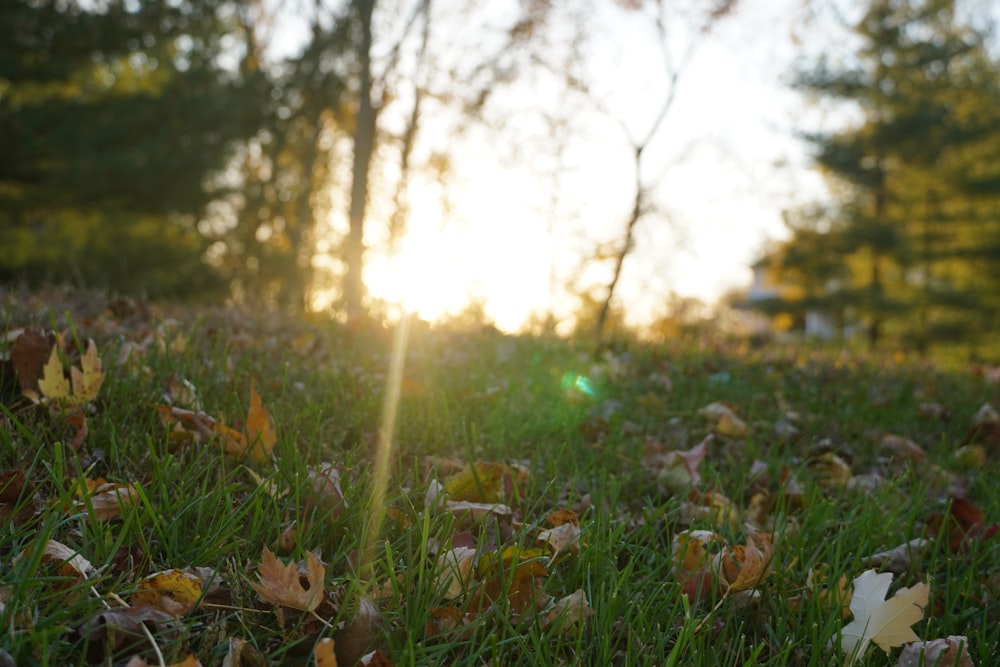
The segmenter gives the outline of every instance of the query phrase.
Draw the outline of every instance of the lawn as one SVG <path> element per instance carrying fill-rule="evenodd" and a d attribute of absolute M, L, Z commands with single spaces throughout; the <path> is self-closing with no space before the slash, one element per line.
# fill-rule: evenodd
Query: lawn
<path fill-rule="evenodd" d="M 1000 483 L 999 384 L 994 370 L 786 345 L 757 347 L 708 335 L 660 345 L 624 344 L 599 356 L 570 340 L 502 335 L 491 328 L 433 328 L 414 322 L 404 342 L 393 329 L 352 329 L 321 319 L 297 320 L 264 311 L 165 306 L 80 292 L 0 293 L 0 665 L 426 665 L 934 665 L 991 665 L 1000 652 Z"/>

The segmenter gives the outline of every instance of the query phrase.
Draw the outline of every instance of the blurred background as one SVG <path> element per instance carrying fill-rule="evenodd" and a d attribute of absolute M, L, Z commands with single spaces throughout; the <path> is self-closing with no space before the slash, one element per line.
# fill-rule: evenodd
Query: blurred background
<path fill-rule="evenodd" d="M 935 345 L 988 346 L 1000 324 L 1000 42 L 995 31 L 1000 6 L 988 0 L 7 0 L 0 5 L 0 285 L 34 287 L 65 283 L 143 297 L 260 303 L 281 312 L 317 311 L 343 320 L 370 315 L 389 321 L 408 311 L 430 322 L 471 317 L 505 331 L 667 334 L 689 323 L 707 321 L 747 333 L 847 338 L 924 353 Z"/>

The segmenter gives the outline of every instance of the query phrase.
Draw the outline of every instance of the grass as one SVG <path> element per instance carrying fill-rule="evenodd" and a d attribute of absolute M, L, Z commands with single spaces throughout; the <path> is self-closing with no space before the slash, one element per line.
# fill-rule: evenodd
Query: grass
<path fill-rule="evenodd" d="M 914 629 L 924 640 L 964 634 L 977 665 L 1000 655 L 1000 537 L 986 538 L 980 526 L 957 554 L 948 543 L 955 527 L 933 533 L 934 515 L 948 516 L 949 486 L 961 485 L 988 525 L 1000 520 L 997 453 L 988 442 L 984 463 L 969 467 L 953 456 L 980 405 L 1000 402 L 1000 387 L 960 367 L 947 368 L 878 357 L 778 347 L 751 349 L 738 342 L 690 341 L 661 346 L 637 345 L 596 361 L 570 341 L 504 336 L 490 330 L 413 330 L 408 344 L 384 506 L 372 507 L 373 467 L 390 371 L 392 332 L 375 329 L 359 336 L 329 322 L 288 320 L 275 314 L 189 308 L 172 311 L 74 293 L 5 296 L 2 327 L 37 326 L 68 332 L 66 340 L 96 339 L 107 377 L 87 416 L 88 433 L 79 451 L 68 445 L 75 434 L 64 418 L 22 399 L 8 372 L 1 385 L 0 470 L 24 477 L 3 493 L 0 545 L 0 645 L 15 665 L 124 664 L 138 654 L 150 664 L 175 664 L 192 654 L 205 665 L 218 665 L 243 642 L 243 664 L 307 665 L 320 638 L 334 636 L 342 665 L 378 646 L 395 665 L 829 665 L 842 663 L 838 634 L 851 617 L 806 580 L 824 571 L 827 582 L 854 578 L 866 569 L 865 557 L 924 535 L 931 541 L 925 552 L 897 574 L 892 589 L 930 582 L 931 602 Z M 687 600 L 670 556 L 674 535 L 687 528 L 713 529 L 733 543 L 743 543 L 748 520 L 775 534 L 771 572 L 751 593 Z M 165 387 L 180 378 L 194 385 L 205 413 L 236 428 L 247 414 L 252 379 L 278 429 L 273 458 L 259 465 L 225 454 L 219 443 L 172 440 L 156 413 Z M 427 459 L 516 463 L 529 472 L 504 499 L 513 507 L 513 525 L 500 516 L 469 527 L 449 511 L 424 507 L 431 478 Z M 692 448 L 714 427 L 697 413 L 716 400 L 729 404 L 748 426 L 744 436 L 715 438 L 700 468 L 699 490 L 723 493 L 740 512 L 735 523 L 690 518 L 686 492 L 671 491 L 643 461 L 650 440 L 671 451 Z M 219 588 L 192 612 L 117 631 L 110 619 L 152 573 L 187 567 L 211 568 Z M 324 601 L 315 615 L 263 601 L 253 588 L 265 546 L 294 564 L 315 550 L 326 564 Z M 577 510 L 582 537 L 579 552 L 551 563 L 534 538 L 551 510 Z M 437 557 L 457 536 L 474 541 L 480 570 L 464 593 L 449 601 Z M 100 521 L 75 492 L 84 479 L 100 478 L 141 488 L 118 517 Z M 581 624 L 550 624 L 519 597 L 519 586 L 552 597 L 548 604 L 582 589 L 593 611 Z M 853 475 L 877 472 L 883 481 L 869 491 L 828 484 L 816 459 L 824 439 L 848 461 Z M 86 579 L 43 559 L 37 545 L 56 539 L 87 559 L 96 568 Z M 323 462 L 338 465 L 345 504 L 318 498 L 308 473 Z M 878 445 L 884 433 L 910 437 L 927 452 L 924 461 L 904 466 Z M 370 562 L 365 562 L 363 535 L 387 507 Z M 893 665 L 900 648 L 888 656 L 873 645 L 856 665 Z M 948 411 L 948 418 L 919 417 L 919 405 L 934 402 Z M 774 425 L 792 412 L 798 435 L 777 436 Z M 128 363 L 115 363 L 124 347 L 150 340 Z M 766 492 L 769 512 L 747 512 L 752 496 Z M 789 473 L 802 485 L 794 494 L 779 481 Z M 371 599 L 377 621 L 357 610 Z M 485 481 L 471 493 L 491 501 Z M 755 460 L 767 477 L 750 475 Z M 494 564 L 507 548 L 507 567 Z"/>

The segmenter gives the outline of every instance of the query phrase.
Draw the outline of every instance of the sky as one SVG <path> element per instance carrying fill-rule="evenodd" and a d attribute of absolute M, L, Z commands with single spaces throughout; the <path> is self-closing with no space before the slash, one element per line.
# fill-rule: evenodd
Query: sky
<path fill-rule="evenodd" d="M 607 283 L 610 265 L 580 261 L 600 243 L 619 243 L 632 205 L 635 179 L 631 139 L 646 133 L 666 91 L 660 53 L 648 17 L 623 11 L 608 1 L 593 19 L 600 28 L 586 50 L 585 73 L 606 114 L 583 102 L 548 98 L 545 77 L 509 91 L 504 101 L 508 127 L 523 124 L 516 140 L 489 127 L 467 133 L 456 144 L 448 135 L 448 125 L 426 117 L 417 154 L 448 149 L 454 160 L 444 188 L 432 178 L 416 175 L 410 188 L 412 216 L 396 254 L 388 258 L 372 241 L 365 278 L 371 293 L 432 320 L 461 310 L 474 297 L 502 330 L 515 330 L 534 314 L 550 310 L 567 319 L 577 304 L 561 285 L 575 275 L 577 287 Z M 781 211 L 824 196 L 822 179 L 810 168 L 806 145 L 795 136 L 809 105 L 786 84 L 801 49 L 793 43 L 793 33 L 803 36 L 803 0 L 742 0 L 735 11 L 701 44 L 679 82 L 676 100 L 644 158 L 643 176 L 662 215 L 648 215 L 636 230 L 636 250 L 627 258 L 618 293 L 629 322 L 640 325 L 664 314 L 671 293 L 712 302 L 729 290 L 750 285 L 750 265 L 761 256 L 768 241 L 785 237 Z M 532 105 L 547 106 L 552 114 L 566 106 L 573 121 L 560 166 L 553 167 L 551 138 L 532 115 Z M 674 31 L 671 42 L 684 46 L 684 32 Z"/>

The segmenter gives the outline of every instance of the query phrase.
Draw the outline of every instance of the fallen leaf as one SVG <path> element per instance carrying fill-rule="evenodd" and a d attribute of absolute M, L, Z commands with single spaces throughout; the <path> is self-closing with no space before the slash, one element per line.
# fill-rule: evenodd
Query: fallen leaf
<path fill-rule="evenodd" d="M 458 597 L 470 587 L 473 578 L 472 573 L 475 566 L 477 553 L 475 548 L 460 546 L 441 553 L 437 560 L 437 573 L 435 579 L 436 586 L 445 590 L 444 599 L 449 601 Z"/>
<path fill-rule="evenodd" d="M 743 437 L 747 431 L 747 425 L 736 413 L 732 406 L 721 402 L 713 402 L 697 411 L 699 415 L 711 423 L 716 434 L 726 437 L 735 438 Z"/>
<path fill-rule="evenodd" d="M 578 526 L 571 523 L 567 523 L 555 528 L 540 531 L 536 537 L 536 542 L 548 545 L 552 552 L 553 561 L 566 554 L 579 554 L 581 530 Z"/>
<path fill-rule="evenodd" d="M 50 539 L 45 542 L 42 548 L 42 552 L 38 557 L 40 563 L 47 564 L 51 563 L 56 565 L 56 574 L 78 582 L 87 578 L 94 569 L 93 565 L 84 557 L 73 549 L 55 540 Z M 24 558 L 32 558 L 37 545 L 32 541 L 13 559 L 15 563 Z"/>
<path fill-rule="evenodd" d="M 582 623 L 587 618 L 595 613 L 589 602 L 583 589 L 581 588 L 555 602 L 543 618 L 544 626 L 555 627 L 565 634 L 572 633 L 578 625 Z"/>
<path fill-rule="evenodd" d="M 316 667 L 338 667 L 338 663 L 334 649 L 335 643 L 332 638 L 322 638 L 314 647 L 313 655 Z"/>
<path fill-rule="evenodd" d="M 964 636 L 948 636 L 947 638 L 911 643 L 903 647 L 895 667 L 975 667 L 970 654 L 968 638 Z"/>
<path fill-rule="evenodd" d="M 754 588 L 768 575 L 773 554 L 773 543 L 769 534 L 761 531 L 754 531 L 747 535 L 746 544 L 725 547 L 713 560 L 713 568 L 718 574 L 722 583 L 730 592 L 738 592 Z"/>
<path fill-rule="evenodd" d="M 862 560 L 864 564 L 897 574 L 901 574 L 911 569 L 914 557 L 919 557 L 932 542 L 923 538 L 916 538 L 894 548 L 876 553 Z"/>
<path fill-rule="evenodd" d="M 658 481 L 667 489 L 677 495 L 685 494 L 693 487 L 697 487 L 701 480 L 698 468 L 707 454 L 709 444 L 713 440 L 713 436 L 709 435 L 694 447 L 688 450 L 678 451 L 674 450 L 664 452 L 660 443 L 653 441 L 647 441 L 646 452 L 642 462 L 643 467 L 655 474 Z"/>
<path fill-rule="evenodd" d="M 50 348 L 53 347 L 53 338 L 41 329 L 23 329 L 12 342 L 9 353 L 10 364 L 16 374 L 19 388 L 23 392 L 39 392 L 38 382 L 43 372 Z"/>
<path fill-rule="evenodd" d="M 24 395 L 36 402 L 45 402 L 57 409 L 71 409 L 78 408 L 96 399 L 104 379 L 101 363 L 94 340 L 89 340 L 86 353 L 80 358 L 80 367 L 70 367 L 70 381 L 66 378 L 58 352 L 58 345 L 53 346 L 48 360 L 43 368 L 41 376 L 38 380 L 38 393 L 32 389 L 24 390 Z"/>
<path fill-rule="evenodd" d="M 302 586 L 298 566 L 294 564 L 283 565 L 268 548 L 264 547 L 261 562 L 258 567 L 259 584 L 251 582 L 251 586 L 257 591 L 261 598 L 269 602 L 305 611 L 314 611 L 322 601 L 323 597 L 326 568 L 314 554 L 306 552 L 306 560 L 308 591 Z"/>
<path fill-rule="evenodd" d="M 180 569 L 170 569 L 150 575 L 141 581 L 130 599 L 135 606 L 145 605 L 152 606 L 175 617 L 180 617 L 188 614 L 196 608 L 202 597 L 202 580 L 198 576 Z"/>
<path fill-rule="evenodd" d="M 252 462 L 259 464 L 266 463 L 277 441 L 277 434 L 272 420 L 260 396 L 256 390 L 255 382 L 251 380 L 251 400 L 245 428 L 246 432 L 246 441 L 249 447 L 249 457 Z"/>
<path fill-rule="evenodd" d="M 105 610 L 93 615 L 83 623 L 77 631 L 80 638 L 88 647 L 87 657 L 91 663 L 102 663 L 112 654 L 127 650 L 140 651 L 150 647 L 147 630 L 154 636 L 159 635 L 165 640 L 180 634 L 184 627 L 170 615 L 151 607 L 125 607 Z"/>
<path fill-rule="evenodd" d="M 202 665 L 193 654 L 189 654 L 185 659 L 178 663 L 172 663 L 167 667 L 202 667 Z M 125 666 L 126 667 L 153 667 L 140 656 L 133 656 Z"/>
<path fill-rule="evenodd" d="M 141 491 L 138 483 L 126 484 L 107 483 L 101 478 L 97 480 L 84 479 L 85 487 L 78 487 L 75 494 L 83 500 L 75 502 L 74 512 L 92 512 L 92 516 L 99 521 L 105 521 L 121 516 L 124 507 L 138 500 Z"/>
<path fill-rule="evenodd" d="M 921 583 L 908 588 L 901 588 L 890 600 L 885 598 L 893 579 L 892 573 L 877 573 L 871 568 L 855 578 L 850 608 L 854 618 L 841 632 L 841 645 L 846 655 L 845 665 L 850 666 L 863 655 L 872 641 L 887 653 L 893 647 L 920 640 L 911 628 L 913 624 L 922 619 L 931 589 L 927 583 Z"/>
<path fill-rule="evenodd" d="M 445 479 L 443 483 L 445 490 L 454 501 L 465 501 L 481 503 L 496 503 L 507 500 L 518 501 L 518 484 L 526 481 L 528 475 L 527 470 L 500 463 L 478 461 L 460 472 Z"/>

